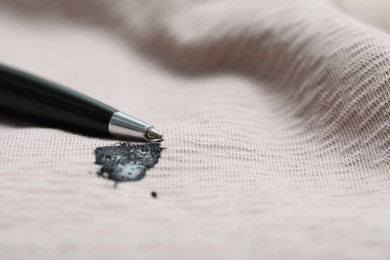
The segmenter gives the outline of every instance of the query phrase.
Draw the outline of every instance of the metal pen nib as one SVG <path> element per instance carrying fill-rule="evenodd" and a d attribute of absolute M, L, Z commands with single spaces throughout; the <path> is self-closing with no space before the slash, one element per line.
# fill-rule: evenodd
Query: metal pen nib
<path fill-rule="evenodd" d="M 164 136 L 151 125 L 128 115 L 121 112 L 115 112 L 112 116 L 109 123 L 108 127 L 109 129 L 109 133 L 115 138 L 126 139 L 130 140 L 135 139 L 147 141 L 155 141 L 163 139 L 161 138 Z"/>
<path fill-rule="evenodd" d="M 162 133 L 161 133 L 152 127 L 153 128 L 148 129 L 146 133 L 146 138 L 150 139 L 151 140 L 161 140 L 163 137 Z"/>

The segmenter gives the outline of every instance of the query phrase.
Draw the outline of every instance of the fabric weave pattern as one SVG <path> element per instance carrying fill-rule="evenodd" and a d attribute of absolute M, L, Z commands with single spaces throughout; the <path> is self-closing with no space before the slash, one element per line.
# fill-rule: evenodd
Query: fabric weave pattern
<path fill-rule="evenodd" d="M 186 0 L 150 1 L 66 0 L 1 0 L 0 4 L 1 62 L 38 74 L 78 90 L 155 125 L 165 135 L 161 160 L 141 182 L 121 184 L 115 190 L 107 180 L 96 178 L 93 152 L 96 147 L 112 145 L 115 141 L 90 138 L 54 129 L 39 128 L 28 123 L 2 119 L 0 126 L 0 253 L 3 259 L 213 259 L 390 259 L 390 31 L 383 12 L 390 4 L 382 0 L 367 8 L 363 1 L 263 0 L 190 1 Z M 150 197 L 151 190 L 158 192 L 158 200 Z"/>

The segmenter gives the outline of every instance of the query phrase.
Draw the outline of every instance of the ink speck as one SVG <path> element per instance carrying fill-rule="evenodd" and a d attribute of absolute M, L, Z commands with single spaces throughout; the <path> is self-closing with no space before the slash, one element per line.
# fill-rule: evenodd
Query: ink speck
<path fill-rule="evenodd" d="M 153 198 L 157 198 L 158 196 L 158 195 L 154 190 L 152 193 L 151 191 L 151 195 Z"/>
<path fill-rule="evenodd" d="M 124 143 L 113 146 L 99 147 L 95 149 L 95 163 L 102 166 L 101 169 L 97 172 L 98 176 L 114 181 L 116 183 L 121 182 L 138 181 L 145 177 L 146 171 L 154 166 L 158 161 L 161 155 L 162 148 L 159 142 L 154 143 L 142 144 L 132 144 Z"/>

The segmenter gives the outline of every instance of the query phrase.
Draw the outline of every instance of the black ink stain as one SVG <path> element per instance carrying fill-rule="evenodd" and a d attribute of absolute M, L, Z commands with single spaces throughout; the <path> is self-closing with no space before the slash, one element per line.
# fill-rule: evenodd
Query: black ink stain
<path fill-rule="evenodd" d="M 160 142 L 154 142 L 156 143 L 138 144 L 134 144 L 122 143 L 117 145 L 111 146 L 99 147 L 95 149 L 95 163 L 102 166 L 100 170 L 97 173 L 98 176 L 114 181 L 115 183 L 122 182 L 138 181 L 144 178 L 146 174 L 146 171 L 153 167 L 158 162 L 161 155 L 162 148 Z"/>
<path fill-rule="evenodd" d="M 151 195 L 153 198 L 157 198 L 158 196 L 158 195 L 154 190 L 153 192 L 152 190 Z"/>

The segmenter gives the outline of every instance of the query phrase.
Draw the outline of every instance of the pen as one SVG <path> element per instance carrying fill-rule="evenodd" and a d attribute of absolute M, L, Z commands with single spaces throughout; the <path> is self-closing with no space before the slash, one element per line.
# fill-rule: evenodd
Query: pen
<path fill-rule="evenodd" d="M 23 115 L 32 118 L 45 125 L 91 136 L 140 141 L 146 141 L 161 140 L 163 135 L 151 125 L 119 111 L 90 97 L 60 85 L 22 71 L 0 64 L 0 107 L 6 110 L 14 112 L 18 115 Z"/>

